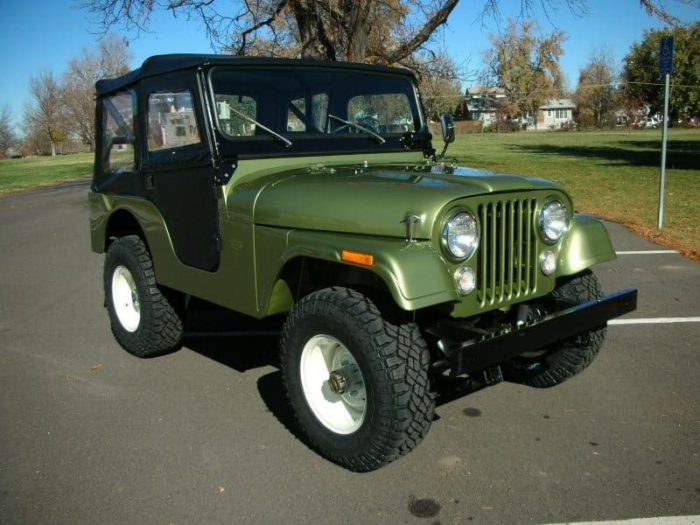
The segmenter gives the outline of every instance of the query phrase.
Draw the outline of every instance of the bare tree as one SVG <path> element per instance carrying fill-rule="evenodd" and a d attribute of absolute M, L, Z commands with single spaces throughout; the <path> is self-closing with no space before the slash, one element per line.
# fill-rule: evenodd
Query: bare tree
<path fill-rule="evenodd" d="M 30 93 L 33 99 L 24 106 L 24 121 L 25 129 L 43 134 L 50 144 L 51 155 L 56 156 L 56 146 L 64 141 L 66 137 L 66 124 L 61 87 L 50 71 L 43 71 L 36 77 L 30 77 Z"/>
<path fill-rule="evenodd" d="M 592 126 L 601 127 L 610 123 L 610 118 L 616 104 L 616 92 L 613 84 L 616 79 L 614 61 L 609 51 L 603 48 L 594 51 L 588 62 L 580 71 L 578 85 L 574 96 L 577 106 L 579 117 L 579 123 L 585 126 Z"/>
<path fill-rule="evenodd" d="M 465 79 L 465 65 L 458 65 L 443 48 L 436 51 L 428 50 L 414 53 L 412 57 L 405 62 L 406 66 L 412 69 L 417 73 L 422 99 L 428 118 L 436 121 L 442 112 L 455 112 L 460 102 L 464 99 L 460 83 Z"/>
<path fill-rule="evenodd" d="M 130 60 L 132 56 L 124 40 L 113 35 L 109 35 L 102 39 L 96 53 L 84 48 L 78 57 L 72 58 L 69 63 L 69 67 L 63 79 L 63 100 L 70 131 L 93 151 L 95 143 L 94 100 L 94 88 L 96 81 L 102 78 L 118 76 L 128 72 Z"/>
<path fill-rule="evenodd" d="M 445 23 L 459 0 L 242 0 L 234 3 L 211 0 L 88 0 L 84 4 L 105 32 L 117 25 L 139 30 L 147 29 L 152 12 L 159 10 L 199 19 L 203 24 L 210 40 L 217 49 L 240 54 L 289 54 L 290 49 L 298 56 L 331 60 L 346 60 L 363 62 L 398 63 L 429 42 L 435 31 Z"/>
<path fill-rule="evenodd" d="M 4 158 L 9 150 L 16 144 L 16 136 L 13 129 L 13 120 L 12 113 L 8 105 L 5 105 L 0 112 L 0 158 Z"/>
<path fill-rule="evenodd" d="M 425 47 L 438 29 L 445 24 L 459 0 L 238 0 L 233 2 L 221 0 L 82 0 L 82 4 L 105 33 L 116 27 L 139 31 L 147 29 L 153 12 L 163 11 L 197 20 L 204 26 L 207 35 L 215 49 L 236 54 L 259 54 L 367 62 L 395 64 L 406 60 L 416 51 Z M 581 14 L 588 12 L 588 0 L 519 0 L 519 19 L 530 19 L 536 8 L 543 8 L 547 14 L 563 5 L 574 13 Z M 649 14 L 670 23 L 677 22 L 661 0 L 636 0 Z M 483 17 L 501 18 L 502 0 L 480 0 L 477 8 Z M 692 8 L 700 5 L 699 0 L 675 0 Z"/>
<path fill-rule="evenodd" d="M 679 19 L 671 14 L 662 1 L 658 0 L 639 0 L 641 5 L 649 15 L 660 19 L 670 26 L 678 26 L 683 25 Z M 700 9 L 700 1 L 696 0 L 676 0 L 676 3 L 693 8 Z"/>

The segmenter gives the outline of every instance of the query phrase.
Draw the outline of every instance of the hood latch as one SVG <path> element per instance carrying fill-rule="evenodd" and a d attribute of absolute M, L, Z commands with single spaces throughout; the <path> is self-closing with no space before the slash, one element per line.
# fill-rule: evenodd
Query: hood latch
<path fill-rule="evenodd" d="M 406 224 L 406 241 L 409 243 L 415 242 L 414 235 L 415 225 L 421 221 L 421 217 L 412 212 L 408 212 L 402 222 Z"/>

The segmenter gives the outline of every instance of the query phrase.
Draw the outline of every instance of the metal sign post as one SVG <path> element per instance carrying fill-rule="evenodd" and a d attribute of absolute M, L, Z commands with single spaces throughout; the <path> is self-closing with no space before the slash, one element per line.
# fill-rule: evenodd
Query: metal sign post
<path fill-rule="evenodd" d="M 666 160 L 669 104 L 670 84 L 670 77 L 673 71 L 673 37 L 665 37 L 661 39 L 660 58 L 660 74 L 665 77 L 664 111 L 662 131 L 662 141 L 661 162 L 659 195 L 658 218 L 658 229 L 663 229 L 664 205 L 665 183 Z"/>

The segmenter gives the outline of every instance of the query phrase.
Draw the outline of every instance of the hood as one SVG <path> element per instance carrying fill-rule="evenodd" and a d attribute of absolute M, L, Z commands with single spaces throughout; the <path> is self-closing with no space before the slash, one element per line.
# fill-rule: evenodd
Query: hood
<path fill-rule="evenodd" d="M 467 168 L 453 168 L 438 166 L 424 168 L 380 167 L 360 168 L 352 166 L 311 170 L 307 169 L 293 170 L 277 175 L 262 188 L 255 203 L 254 222 L 258 224 L 300 229 L 353 233 L 404 238 L 406 234 L 405 218 L 407 213 L 417 214 L 421 219 L 414 229 L 416 239 L 429 239 L 434 222 L 446 205 L 455 200 L 485 194 L 553 188 L 558 186 L 548 181 Z"/>

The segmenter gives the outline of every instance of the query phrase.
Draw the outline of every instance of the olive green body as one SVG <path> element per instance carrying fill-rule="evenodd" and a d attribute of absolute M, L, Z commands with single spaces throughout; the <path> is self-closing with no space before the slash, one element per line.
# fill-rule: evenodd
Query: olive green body
<path fill-rule="evenodd" d="M 220 261 L 217 270 L 210 272 L 187 266 L 177 259 L 165 221 L 155 206 L 144 198 L 90 192 L 92 250 L 102 253 L 108 245 L 112 221 L 123 220 L 127 214 L 138 223 L 152 256 L 157 280 L 160 284 L 258 318 L 291 310 L 295 294 L 284 277 L 286 268 L 300 258 L 319 260 L 345 267 L 355 265 L 342 260 L 343 249 L 373 256 L 373 265 L 357 267 L 376 276 L 402 310 L 413 311 L 437 305 L 449 305 L 452 317 L 467 317 L 489 310 L 499 309 L 552 292 L 557 276 L 572 275 L 600 262 L 616 257 L 605 227 L 594 218 L 574 213 L 564 237 L 555 244 L 546 244 L 538 233 L 538 210 L 549 198 L 557 198 L 573 209 L 570 198 L 559 187 L 547 181 L 447 166 L 426 160 L 421 152 L 405 152 L 242 160 L 228 183 L 217 187 Z M 480 220 L 483 254 L 461 263 L 450 259 L 441 245 L 441 230 L 453 212 L 467 209 Z M 476 291 L 464 296 L 459 294 L 453 277 L 455 270 L 464 265 L 472 267 L 479 279 Z M 538 255 L 547 248 L 557 255 L 557 272 L 545 277 L 536 263 Z M 522 274 L 504 259 L 530 261 Z M 409 233 L 405 219 L 409 213 L 419 218 Z"/>

